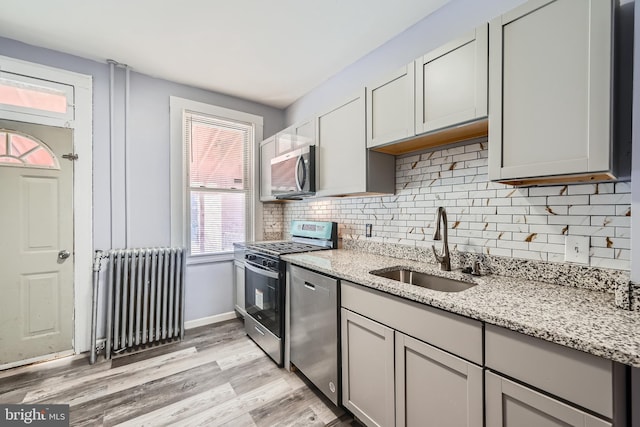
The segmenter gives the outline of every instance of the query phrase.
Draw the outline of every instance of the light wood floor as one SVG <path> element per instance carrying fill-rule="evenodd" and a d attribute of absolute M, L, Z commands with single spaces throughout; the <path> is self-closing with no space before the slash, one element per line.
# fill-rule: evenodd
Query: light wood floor
<path fill-rule="evenodd" d="M 0 403 L 70 403 L 70 417 L 72 426 L 152 426 L 169 425 L 190 426 L 346 426 L 357 425 L 349 415 L 345 415 L 310 387 L 300 376 L 278 368 L 244 333 L 242 321 L 234 320 L 189 330 L 184 341 L 160 346 L 134 354 L 120 356 L 110 361 L 100 360 L 91 367 L 86 357 L 78 357 L 32 365 L 0 372 Z"/>

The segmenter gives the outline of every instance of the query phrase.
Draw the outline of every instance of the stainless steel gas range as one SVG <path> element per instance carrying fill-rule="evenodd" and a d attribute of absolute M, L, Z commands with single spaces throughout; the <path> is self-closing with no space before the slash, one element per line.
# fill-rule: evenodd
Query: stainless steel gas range
<path fill-rule="evenodd" d="M 245 244 L 245 307 L 247 315 L 245 317 L 245 329 L 249 337 L 253 339 L 279 366 L 283 366 L 284 356 L 285 291 L 286 287 L 286 263 L 280 259 L 280 255 L 337 248 L 337 223 L 333 222 L 301 221 L 293 221 L 291 229 L 292 240 L 288 241 L 266 242 L 250 242 Z"/>

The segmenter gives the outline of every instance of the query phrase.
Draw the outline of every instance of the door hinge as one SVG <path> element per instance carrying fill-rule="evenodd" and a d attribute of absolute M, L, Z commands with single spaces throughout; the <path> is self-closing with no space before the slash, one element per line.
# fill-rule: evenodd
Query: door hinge
<path fill-rule="evenodd" d="M 78 160 L 79 156 L 77 154 L 69 153 L 70 154 L 66 154 L 62 155 L 62 158 L 67 159 L 73 161 Z"/>

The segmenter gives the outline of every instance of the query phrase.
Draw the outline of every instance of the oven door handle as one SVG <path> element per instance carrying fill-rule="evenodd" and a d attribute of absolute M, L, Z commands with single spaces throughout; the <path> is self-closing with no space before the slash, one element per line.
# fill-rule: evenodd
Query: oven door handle
<path fill-rule="evenodd" d="M 279 277 L 278 273 L 262 269 L 254 266 L 248 263 L 245 263 L 245 268 L 255 273 L 275 279 L 278 279 Z"/>

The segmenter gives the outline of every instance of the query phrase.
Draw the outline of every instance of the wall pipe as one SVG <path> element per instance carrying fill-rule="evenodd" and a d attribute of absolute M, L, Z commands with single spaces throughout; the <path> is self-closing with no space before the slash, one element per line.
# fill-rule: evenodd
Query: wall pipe
<path fill-rule="evenodd" d="M 113 60 L 107 60 L 109 67 L 109 104 L 110 108 L 109 113 L 109 141 L 110 153 L 109 157 L 110 165 L 110 180 L 109 184 L 110 212 L 110 248 L 113 248 L 113 219 L 114 215 L 113 198 L 113 189 L 114 187 L 113 182 L 115 174 L 115 168 L 114 164 L 115 152 L 114 140 L 115 128 L 115 66 L 117 62 Z"/>
<path fill-rule="evenodd" d="M 130 218 L 128 214 L 129 200 L 129 188 L 128 184 L 129 170 L 128 150 L 129 136 L 129 125 L 130 103 L 130 67 L 124 63 L 125 73 L 125 109 L 124 132 L 124 160 L 125 166 L 124 170 L 125 186 L 124 190 L 125 196 L 125 204 L 124 208 L 125 220 L 125 248 L 129 248 L 129 242 Z"/>
<path fill-rule="evenodd" d="M 97 354 L 97 313 L 98 309 L 97 305 L 98 301 L 99 277 L 100 276 L 101 264 L 103 257 L 103 252 L 99 250 L 96 250 L 94 255 L 93 270 L 93 284 L 92 307 L 91 339 L 90 364 L 92 365 L 96 362 Z"/>

